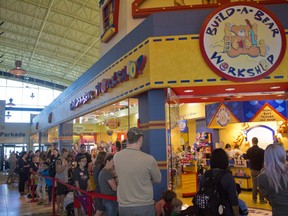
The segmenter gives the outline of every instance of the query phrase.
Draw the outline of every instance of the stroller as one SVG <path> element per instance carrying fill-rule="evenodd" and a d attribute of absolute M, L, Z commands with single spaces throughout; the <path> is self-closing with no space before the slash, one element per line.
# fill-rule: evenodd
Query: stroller
<path fill-rule="evenodd" d="M 71 190 L 71 192 L 68 192 L 65 197 L 64 200 L 64 207 L 67 212 L 67 216 L 74 216 L 74 202 L 73 204 L 74 198 L 74 194 Z"/>

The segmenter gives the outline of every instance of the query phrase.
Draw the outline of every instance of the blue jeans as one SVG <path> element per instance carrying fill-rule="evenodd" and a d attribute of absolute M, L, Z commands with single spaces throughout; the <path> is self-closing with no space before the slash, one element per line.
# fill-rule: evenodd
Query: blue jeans
<path fill-rule="evenodd" d="M 105 210 L 105 216 L 117 216 L 118 209 L 118 205 L 117 201 L 108 200 L 104 200 L 103 198 L 103 203 Z"/>
<path fill-rule="evenodd" d="M 122 216 L 136 216 L 134 215 L 141 216 L 155 216 L 155 208 L 153 204 L 149 205 L 143 206 L 123 207 L 119 207 L 119 215 Z"/>

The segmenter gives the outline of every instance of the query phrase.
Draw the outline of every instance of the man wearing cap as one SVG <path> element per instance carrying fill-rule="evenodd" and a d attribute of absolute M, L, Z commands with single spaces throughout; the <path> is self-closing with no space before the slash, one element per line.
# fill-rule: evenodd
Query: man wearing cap
<path fill-rule="evenodd" d="M 85 156 L 86 160 L 87 158 L 87 164 L 86 162 L 85 168 L 88 169 L 89 173 L 91 171 L 92 167 L 92 161 L 91 156 L 86 150 L 86 146 L 85 144 L 81 144 L 80 149 L 80 151 L 76 156 L 75 160 L 77 161 L 78 157 Z"/>
<path fill-rule="evenodd" d="M 127 136 L 127 147 L 121 151 L 116 153 L 114 157 L 114 164 L 116 173 L 118 177 L 118 181 L 117 196 L 119 207 L 119 216 L 131 216 L 135 215 L 140 216 L 154 216 L 155 214 L 153 195 L 153 182 L 160 183 L 161 179 L 161 174 L 156 161 L 154 157 L 143 152 L 140 149 L 143 143 L 143 131 L 136 127 L 128 129 Z"/>

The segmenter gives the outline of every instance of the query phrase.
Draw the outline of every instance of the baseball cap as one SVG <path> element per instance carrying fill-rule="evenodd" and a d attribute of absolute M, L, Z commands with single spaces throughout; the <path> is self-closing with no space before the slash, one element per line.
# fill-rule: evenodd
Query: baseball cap
<path fill-rule="evenodd" d="M 143 137 L 143 131 L 137 127 L 133 127 L 129 129 L 127 133 L 128 138 L 129 137 L 133 136 L 137 136 L 142 135 Z"/>

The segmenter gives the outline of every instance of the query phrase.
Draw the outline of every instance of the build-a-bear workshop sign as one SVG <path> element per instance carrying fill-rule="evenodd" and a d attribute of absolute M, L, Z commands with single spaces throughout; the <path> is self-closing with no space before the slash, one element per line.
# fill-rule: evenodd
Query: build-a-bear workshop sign
<path fill-rule="evenodd" d="M 202 54 L 204 59 L 211 69 L 220 76 L 226 79 L 237 82 L 245 82 L 258 80 L 268 75 L 274 71 L 283 59 L 286 48 L 286 38 L 284 30 L 281 24 L 276 17 L 263 6 L 253 3 L 238 3 L 226 4 L 220 7 L 210 14 L 205 20 L 200 32 L 200 45 Z"/>

